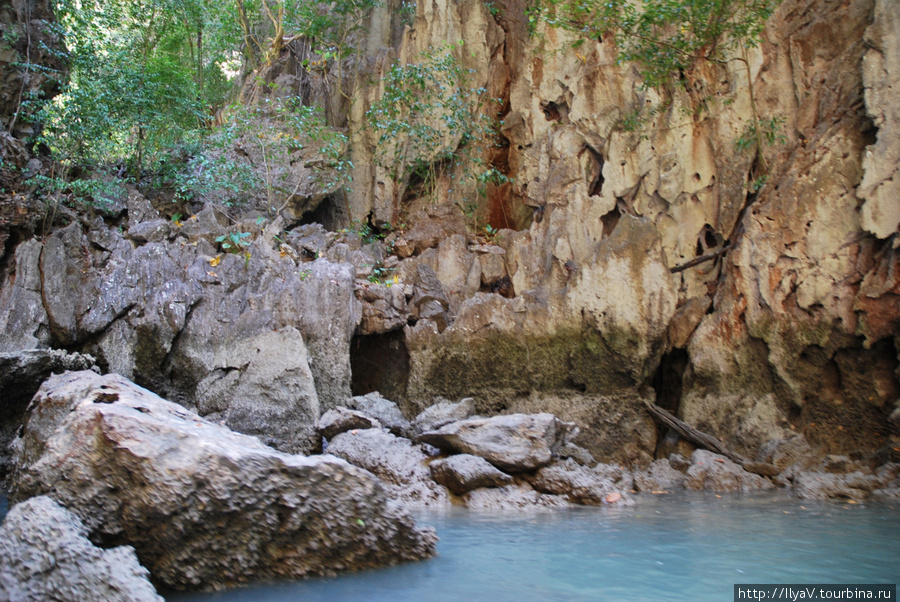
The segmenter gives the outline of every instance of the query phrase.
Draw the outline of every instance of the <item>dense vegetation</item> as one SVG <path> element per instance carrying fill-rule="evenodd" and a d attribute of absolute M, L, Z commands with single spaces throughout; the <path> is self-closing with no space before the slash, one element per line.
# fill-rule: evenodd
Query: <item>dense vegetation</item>
<path fill-rule="evenodd" d="M 380 0 L 338 0 L 328 4 L 307 0 L 232 0 L 222 3 L 208 0 L 60 0 L 54 5 L 70 68 L 61 94 L 50 102 L 33 99 L 27 113 L 40 123 L 33 145 L 51 153 L 54 169 L 33 179 L 40 192 L 57 201 L 96 200 L 111 182 L 129 181 L 144 189 L 160 185 L 182 198 L 204 198 L 231 205 L 250 197 L 266 198 L 270 208 L 277 208 L 305 185 L 293 174 L 269 168 L 294 159 L 301 148 L 321 154 L 315 178 L 325 188 L 343 185 L 349 171 L 346 135 L 331 125 L 322 111 L 306 106 L 292 93 L 272 95 L 249 106 L 239 106 L 238 86 L 261 66 L 276 61 L 289 44 L 302 39 L 307 50 L 301 60 L 308 73 L 316 73 L 337 97 L 351 101 L 357 75 L 346 73 L 366 16 Z M 679 83 L 699 64 L 742 60 L 742 51 L 758 43 L 765 20 L 770 16 L 777 0 L 644 0 L 639 4 L 623 0 L 544 0 L 530 16 L 580 34 L 582 40 L 615 34 L 622 61 L 636 62 L 647 86 L 666 86 Z M 401 188 L 411 177 L 433 182 L 437 167 L 466 153 L 464 171 L 474 183 L 504 176 L 482 165 L 473 149 L 492 137 L 492 124 L 478 117 L 485 112 L 485 90 L 467 87 L 467 74 L 454 59 L 451 47 L 424 54 L 415 64 L 394 66 L 385 77 L 385 96 L 369 110 L 368 125 L 376 133 L 379 151 L 375 160 Z M 760 148 L 767 130 L 755 115 L 748 137 Z M 244 154 L 234 152 L 235 145 L 254 148 L 256 167 Z"/>

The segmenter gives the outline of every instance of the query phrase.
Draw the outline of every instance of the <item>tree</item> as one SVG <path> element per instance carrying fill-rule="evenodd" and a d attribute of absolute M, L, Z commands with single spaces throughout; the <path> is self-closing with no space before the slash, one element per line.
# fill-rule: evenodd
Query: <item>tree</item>
<path fill-rule="evenodd" d="M 639 65 L 644 86 L 663 87 L 683 83 L 687 74 L 693 72 L 700 63 L 724 64 L 732 60 L 742 62 L 746 70 L 752 115 L 751 133 L 756 142 L 759 169 L 766 171 L 763 143 L 769 134 L 759 118 L 746 49 L 758 46 L 765 24 L 780 0 L 643 0 L 639 3 L 631 0 L 543 0 L 539 15 L 550 25 L 568 30 L 583 36 L 574 46 L 582 44 L 585 39 L 597 39 L 614 32 L 619 49 L 619 61 L 632 61 Z"/>

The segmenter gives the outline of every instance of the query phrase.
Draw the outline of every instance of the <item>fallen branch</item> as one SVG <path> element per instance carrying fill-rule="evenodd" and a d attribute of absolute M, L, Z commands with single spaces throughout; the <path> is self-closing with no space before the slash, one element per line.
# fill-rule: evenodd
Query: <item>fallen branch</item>
<path fill-rule="evenodd" d="M 747 459 L 729 449 L 720 441 L 711 435 L 704 433 L 682 421 L 667 411 L 647 401 L 643 402 L 652 415 L 663 424 L 676 432 L 684 438 L 698 446 L 722 455 L 741 465 L 748 463 Z"/>
<path fill-rule="evenodd" d="M 729 244 L 714 252 L 698 257 L 683 264 L 670 268 L 670 273 L 677 273 L 718 257 L 724 254 L 730 248 Z"/>

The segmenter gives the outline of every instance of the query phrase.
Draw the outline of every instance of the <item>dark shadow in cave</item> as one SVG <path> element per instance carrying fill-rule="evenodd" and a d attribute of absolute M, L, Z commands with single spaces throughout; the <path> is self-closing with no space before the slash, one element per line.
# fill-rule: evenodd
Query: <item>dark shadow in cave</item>
<path fill-rule="evenodd" d="M 382 334 L 356 335 L 351 342 L 350 357 L 352 375 L 351 380 L 351 392 L 355 396 L 377 391 L 392 401 L 399 402 L 406 399 L 407 387 L 410 369 L 410 359 L 403 330 L 397 330 Z"/>

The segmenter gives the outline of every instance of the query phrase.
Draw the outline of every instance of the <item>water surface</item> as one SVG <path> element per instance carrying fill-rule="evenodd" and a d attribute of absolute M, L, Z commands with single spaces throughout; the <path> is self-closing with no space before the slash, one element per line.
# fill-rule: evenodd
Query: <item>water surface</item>
<path fill-rule="evenodd" d="M 892 503 L 855 504 L 799 501 L 782 493 L 743 497 L 687 494 L 636 497 L 638 504 L 627 508 L 588 508 L 527 514 L 470 512 L 459 508 L 447 513 L 418 515 L 421 523 L 435 525 L 440 539 L 436 559 L 331 578 L 260 585 L 220 593 L 167 596 L 169 600 L 238 601 L 365 601 L 628 600 L 731 600 L 734 583 L 897 583 L 900 578 L 900 513 Z"/>

